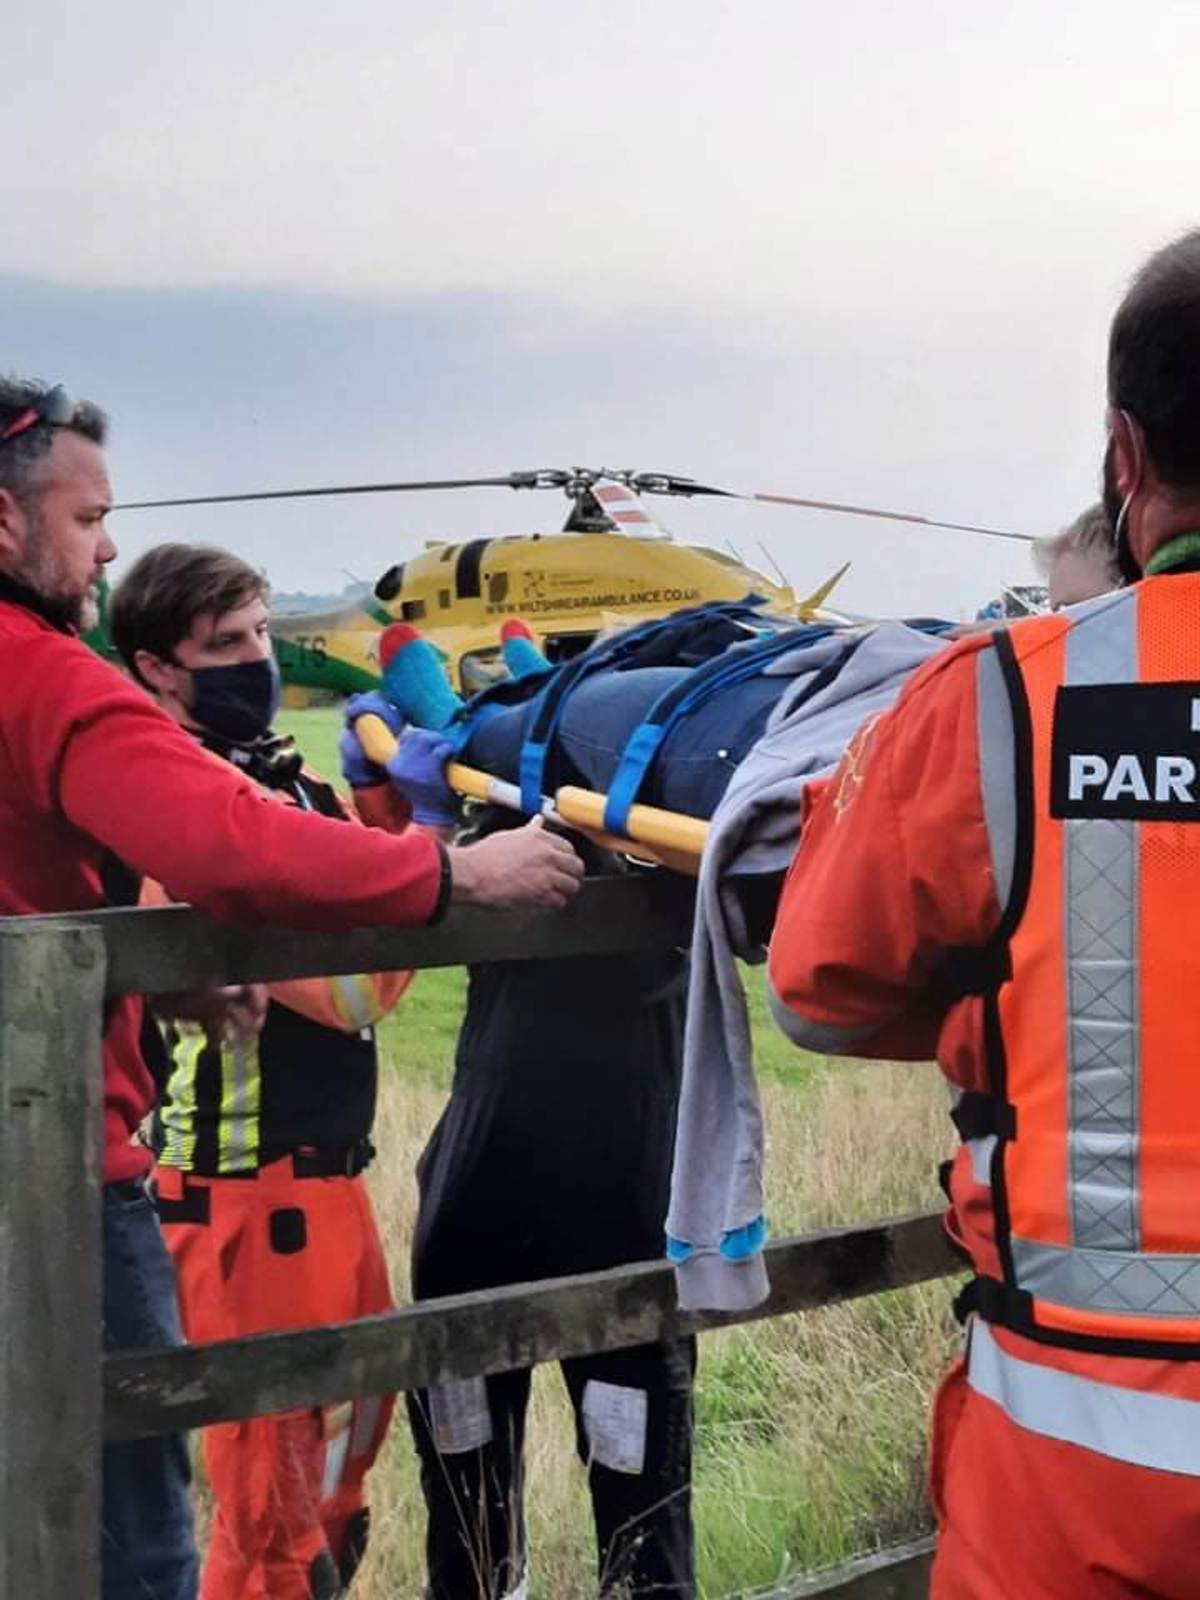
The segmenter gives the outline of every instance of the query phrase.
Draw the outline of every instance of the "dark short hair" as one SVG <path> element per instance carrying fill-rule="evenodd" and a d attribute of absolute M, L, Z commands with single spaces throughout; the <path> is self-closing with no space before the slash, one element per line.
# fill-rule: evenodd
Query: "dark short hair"
<path fill-rule="evenodd" d="M 1110 334 L 1108 362 L 1108 395 L 1111 406 L 1129 411 L 1142 427 L 1149 456 L 1165 484 L 1189 487 L 1200 486 L 1200 230 L 1196 228 L 1156 253 L 1139 271 L 1116 312 Z"/>
<path fill-rule="evenodd" d="M 82 401 L 76 404 L 68 421 L 61 423 L 40 421 L 0 446 L 0 489 L 6 489 L 24 506 L 36 490 L 37 464 L 50 451 L 56 431 L 67 429 L 103 447 L 107 436 L 107 418 L 102 410 L 90 402 Z M 36 408 L 52 391 L 52 386 L 36 380 L 0 374 L 0 434 L 30 408 Z"/>
<path fill-rule="evenodd" d="M 109 601 L 108 616 L 113 643 L 129 670 L 142 682 L 135 664 L 136 652 L 144 650 L 163 660 L 170 660 L 176 647 L 190 635 L 197 619 L 205 615 L 220 616 L 270 592 L 267 576 L 232 553 L 216 547 L 166 543 L 144 552 L 115 587 Z"/>

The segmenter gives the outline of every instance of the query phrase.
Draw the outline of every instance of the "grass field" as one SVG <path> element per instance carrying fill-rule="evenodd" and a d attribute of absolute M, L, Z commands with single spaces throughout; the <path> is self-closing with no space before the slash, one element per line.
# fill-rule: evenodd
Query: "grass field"
<path fill-rule="evenodd" d="M 708 1600 L 766 1590 L 793 1574 L 914 1533 L 925 1525 L 922 1483 L 925 1420 L 932 1386 L 956 1345 L 947 1284 L 940 1283 L 704 1337 L 697 1391 L 695 1498 L 700 1594 Z M 771 1027 L 763 1002 L 760 973 L 748 973 L 766 1121 L 770 1224 L 776 1233 L 860 1220 L 938 1203 L 935 1168 L 951 1141 L 940 1078 L 932 1067 L 835 1062 L 798 1053 Z M 383 1065 L 378 1143 L 382 1155 L 370 1175 L 399 1298 L 407 1295 L 407 1259 L 415 1208 L 414 1162 L 446 1098 L 463 992 L 461 971 L 422 972 L 381 1033 Z M 574 1457 L 570 1412 L 555 1368 L 538 1370 L 530 1425 L 529 1528 L 532 1600 L 581 1600 L 594 1595 L 594 1554 L 583 1474 Z M 423 1509 L 407 1430 L 400 1418 L 372 1478 L 374 1535 L 356 1590 L 359 1600 L 417 1600 L 422 1584 Z M 281 720 L 319 769 L 335 775 L 337 720 L 331 711 L 288 712 Z"/>

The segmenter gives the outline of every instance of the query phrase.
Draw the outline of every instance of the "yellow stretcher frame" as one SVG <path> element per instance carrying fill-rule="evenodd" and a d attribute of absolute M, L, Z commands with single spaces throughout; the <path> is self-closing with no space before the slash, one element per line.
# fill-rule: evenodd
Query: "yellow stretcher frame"
<path fill-rule="evenodd" d="M 553 800 L 544 800 L 541 814 L 586 836 L 601 848 L 651 861 L 680 873 L 697 876 L 709 829 L 707 821 L 653 806 L 634 804 L 629 810 L 626 836 L 616 836 L 605 830 L 603 820 L 607 797 L 602 793 L 570 785 L 559 788 Z M 511 809 L 521 809 L 519 789 L 514 784 L 454 761 L 446 766 L 447 783 L 458 794 Z M 396 751 L 396 740 L 382 718 L 372 712 L 355 718 L 354 730 L 368 759 L 384 767 Z"/>

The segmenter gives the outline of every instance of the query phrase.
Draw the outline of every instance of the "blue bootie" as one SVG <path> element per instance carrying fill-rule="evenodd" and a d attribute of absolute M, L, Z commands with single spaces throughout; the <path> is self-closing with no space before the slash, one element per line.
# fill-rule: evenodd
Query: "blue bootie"
<path fill-rule="evenodd" d="M 383 693 L 409 723 L 422 728 L 438 731 L 447 727 L 464 703 L 451 688 L 435 648 L 408 623 L 401 622 L 390 625 L 381 636 L 379 650 L 383 681 Z"/>
<path fill-rule="evenodd" d="M 549 670 L 551 665 L 537 645 L 532 631 L 527 623 L 517 618 L 510 618 L 502 626 L 500 632 L 502 656 L 511 677 L 515 679 Z"/>

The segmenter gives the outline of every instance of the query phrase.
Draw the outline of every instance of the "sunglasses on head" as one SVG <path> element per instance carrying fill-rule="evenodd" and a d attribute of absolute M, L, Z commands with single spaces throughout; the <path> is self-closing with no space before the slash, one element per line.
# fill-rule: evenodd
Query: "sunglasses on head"
<path fill-rule="evenodd" d="M 41 424 L 57 427 L 68 426 L 76 415 L 77 405 L 61 385 L 56 385 L 18 415 L 0 431 L 0 445 L 7 443 Z"/>

